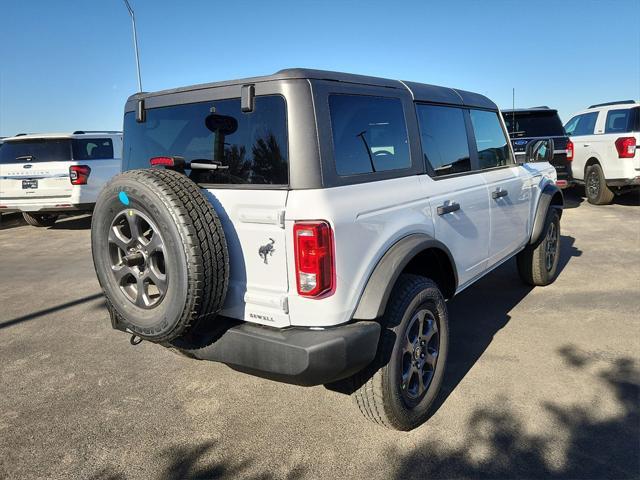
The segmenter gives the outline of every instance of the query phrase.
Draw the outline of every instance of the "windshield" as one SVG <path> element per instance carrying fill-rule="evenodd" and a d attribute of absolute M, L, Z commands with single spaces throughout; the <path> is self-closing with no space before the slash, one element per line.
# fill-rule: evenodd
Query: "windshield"
<path fill-rule="evenodd" d="M 190 162 L 198 160 L 219 165 L 219 170 L 186 170 L 190 178 L 199 184 L 257 184 L 288 185 L 288 167 L 286 109 L 283 96 L 256 96 L 252 112 L 242 112 L 240 98 L 154 108 L 146 110 L 146 122 L 137 123 L 134 112 L 128 112 L 125 116 L 124 148 L 123 152 L 125 169 L 149 168 L 151 158 L 162 156 L 179 156 Z"/>
<path fill-rule="evenodd" d="M 552 110 L 548 111 L 506 112 L 502 113 L 509 133 L 512 138 L 527 137 L 539 137 L 566 136 L 565 132 L 559 117 L 556 111 Z"/>
<path fill-rule="evenodd" d="M 67 161 L 71 159 L 71 143 L 70 139 L 32 139 L 28 140 L 18 140 L 6 141 L 0 145 L 0 164 L 63 161 Z"/>

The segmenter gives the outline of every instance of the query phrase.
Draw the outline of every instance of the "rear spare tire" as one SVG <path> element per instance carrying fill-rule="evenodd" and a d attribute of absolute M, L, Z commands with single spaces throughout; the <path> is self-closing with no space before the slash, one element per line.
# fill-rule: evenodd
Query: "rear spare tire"
<path fill-rule="evenodd" d="M 57 214 L 46 214 L 31 213 L 23 212 L 22 214 L 25 221 L 30 225 L 38 227 L 46 227 L 54 225 L 58 217 Z"/>
<path fill-rule="evenodd" d="M 195 183 L 182 174 L 170 170 L 148 169 L 128 171 L 113 178 L 104 188 L 98 198 L 93 216 L 91 237 L 94 266 L 110 312 L 114 328 L 129 331 L 144 339 L 155 342 L 169 342 L 187 334 L 198 326 L 212 322 L 224 303 L 229 278 L 229 265 L 227 245 L 220 220 L 209 202 Z"/>

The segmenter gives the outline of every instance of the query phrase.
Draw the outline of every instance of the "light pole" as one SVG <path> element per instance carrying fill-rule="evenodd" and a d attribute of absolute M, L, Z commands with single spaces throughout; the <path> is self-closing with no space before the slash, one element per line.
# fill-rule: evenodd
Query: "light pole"
<path fill-rule="evenodd" d="M 139 92 L 142 92 L 142 88 L 139 58 L 137 36 L 135 17 L 134 12 L 129 3 L 128 0 L 123 0 L 129 13 L 131 17 L 133 30 L 133 35 L 135 55 L 136 59 L 137 73 L 138 86 Z"/>

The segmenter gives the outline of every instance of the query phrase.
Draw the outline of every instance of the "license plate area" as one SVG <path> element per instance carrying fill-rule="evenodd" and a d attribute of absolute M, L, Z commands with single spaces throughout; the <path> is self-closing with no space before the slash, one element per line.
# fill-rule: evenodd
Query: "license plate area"
<path fill-rule="evenodd" d="M 36 179 L 25 179 L 27 180 L 22 180 L 22 189 L 37 189 L 38 187 L 38 180 Z"/>

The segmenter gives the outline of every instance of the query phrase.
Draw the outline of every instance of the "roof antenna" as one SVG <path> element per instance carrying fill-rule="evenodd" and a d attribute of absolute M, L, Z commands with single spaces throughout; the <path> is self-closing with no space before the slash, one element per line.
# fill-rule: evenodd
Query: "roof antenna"
<path fill-rule="evenodd" d="M 123 0 L 128 11 L 131 17 L 133 30 L 133 36 L 135 55 L 136 59 L 137 71 L 138 91 L 142 93 L 141 75 L 140 70 L 140 66 L 138 48 L 137 33 L 136 28 L 135 17 L 134 12 L 129 3 L 128 0 Z"/>
<path fill-rule="evenodd" d="M 513 87 L 512 90 L 512 135 L 515 131 L 515 87 Z"/>

